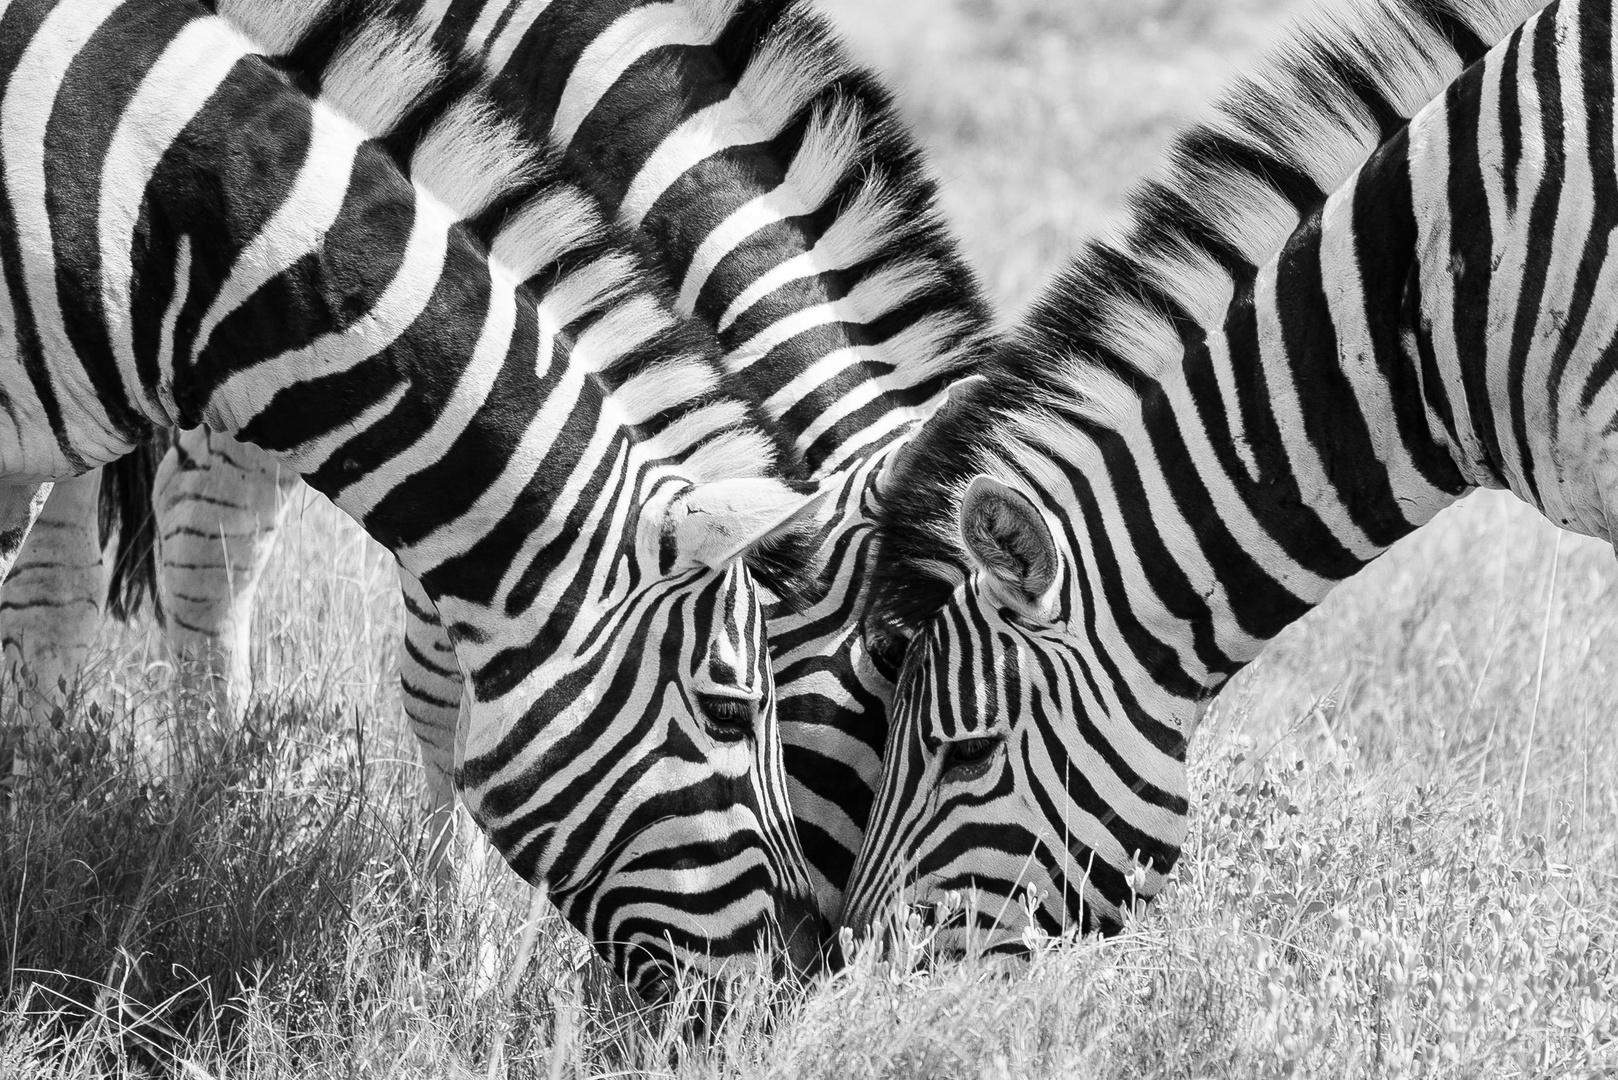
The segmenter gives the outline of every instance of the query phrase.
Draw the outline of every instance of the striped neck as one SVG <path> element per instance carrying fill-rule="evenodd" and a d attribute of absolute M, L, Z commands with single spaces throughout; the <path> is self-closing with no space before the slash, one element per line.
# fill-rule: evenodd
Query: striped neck
<path fill-rule="evenodd" d="M 1474 486 L 1509 486 L 1571 525 L 1606 536 L 1604 466 L 1588 461 L 1611 413 L 1588 408 L 1611 391 L 1608 315 L 1547 311 L 1547 297 L 1580 295 L 1600 272 L 1578 237 L 1605 238 L 1600 183 L 1579 174 L 1562 199 L 1563 151 L 1611 173 L 1610 131 L 1587 137 L 1585 119 L 1611 117 L 1610 4 L 1558 3 L 1511 36 L 1512 2 L 1465 6 L 1389 3 L 1329 41 L 1296 45 L 1273 81 L 1242 88 L 1219 120 L 1181 137 L 1168 177 L 1136 192 L 1136 219 L 1117 239 L 1094 244 L 1037 306 L 992 373 L 924 432 L 883 521 L 882 617 L 910 635 L 878 799 L 850 890 L 848 917 L 856 928 L 879 916 L 901 882 L 925 902 L 970 885 L 1011 906 L 1025 884 L 1038 887 L 1040 926 L 1117 929 L 1127 906 L 1159 892 L 1187 834 L 1186 737 L 1202 704 L 1270 639 L 1343 580 Z M 1496 137 L 1511 104 L 1539 127 L 1516 143 Z M 1542 103 L 1568 99 L 1572 69 L 1584 70 L 1584 97 L 1565 119 Z M 1496 205 L 1510 189 L 1536 190 L 1539 217 Z M 989 941 L 1015 940 L 1019 928 L 991 917 Z M 1532 44 L 1532 74 L 1509 59 Z M 1319 182 L 1353 158 L 1343 182 Z"/>
<path fill-rule="evenodd" d="M 1101 366 L 1084 373 L 1065 399 L 1067 425 L 1054 430 L 1036 413 L 1011 420 L 1021 445 L 1004 462 L 1030 478 L 1078 531 L 1073 548 L 1089 582 L 1070 602 L 1104 608 L 1141 668 L 1135 679 L 1187 700 L 1199 699 L 1252 659 L 1269 639 L 1322 600 L 1330 590 L 1475 485 L 1498 483 L 1488 460 L 1459 464 L 1446 418 L 1466 390 L 1433 365 L 1427 346 L 1407 135 L 1401 131 L 1296 231 L 1277 259 L 1237 285 L 1222 328 L 1207 336 L 1169 301 L 1163 325 L 1179 332 L 1134 342 L 1140 356 L 1179 352 L 1182 358 L 1139 393 Z M 1062 354 L 1053 326 L 1068 317 L 1059 288 L 1035 313 L 1020 343 L 1049 359 Z M 1094 565 L 1103 550 L 1116 554 L 1114 565 Z"/>
<path fill-rule="evenodd" d="M 573 0 L 485 0 L 429 6 L 438 41 L 476 59 L 496 74 L 490 89 L 523 130 L 542 136 L 561 150 L 561 163 L 616 221 L 644 240 L 670 283 L 677 311 L 716 332 L 732 390 L 758 403 L 786 444 L 783 467 L 822 486 L 833 523 L 816 545 L 828 557 L 825 586 L 808 605 L 773 605 L 768 611 L 793 805 L 824 912 L 835 917 L 868 813 L 887 729 L 891 666 L 871 657 L 865 629 L 878 478 L 896 444 L 937 407 L 950 380 L 974 369 L 988 351 L 989 315 L 975 281 L 940 221 L 934 184 L 884 89 L 849 59 L 824 20 L 799 0 L 622 0 L 606 4 Z"/>
<path fill-rule="evenodd" d="M 713 478 L 767 476 L 774 453 L 769 436 L 749 423 L 750 406 L 722 394 L 709 346 L 640 285 L 641 268 L 595 216 L 588 196 L 553 178 L 535 177 L 535 154 L 505 125 L 486 123 L 466 85 L 422 87 L 420 95 L 466 94 L 404 131 L 417 100 L 375 104 L 364 125 L 345 106 L 376 74 L 346 70 L 343 56 L 325 57 L 323 96 L 312 100 L 259 54 L 267 49 L 241 26 L 177 1 L 136 10 L 100 0 L 59 4 L 12 77 L 35 77 L 55 63 L 97 64 L 96 50 L 140 49 L 139 63 L 105 64 L 102 100 L 56 103 L 51 131 L 117 122 L 96 170 L 46 148 L 37 189 L 14 185 L 14 201 L 86 186 L 100 215 L 48 218 L 46 240 L 62 251 L 59 319 L 39 325 L 29 345 L 41 368 L 53 357 L 80 355 L 99 397 L 67 375 L 39 376 L 61 411 L 80 409 L 102 431 L 100 456 L 125 449 L 152 426 L 208 426 L 264 447 L 334 500 L 447 598 L 489 603 L 500 591 L 500 573 L 576 493 L 530 481 L 550 466 L 564 476 L 582 461 L 600 460 L 600 479 L 635 479 L 602 493 L 600 512 L 632 551 L 645 523 L 639 510 L 666 511 L 676 493 Z M 20 140 L 32 119 L 21 94 L 11 96 L 7 135 Z M 402 30 L 388 61 L 409 70 L 415 41 Z M 62 456 L 89 465 L 62 422 L 54 435 Z M 239 170 L 242 160 L 259 163 L 252 190 Z M 18 279 L 29 277 L 28 251 L 17 253 Z M 145 177 L 145 184 L 116 184 L 118 174 Z M 5 463 L 10 474 L 28 473 L 27 461 Z M 33 27 L 18 26 L 14 40 L 29 42 Z M 469 156 L 484 172 L 458 171 Z M 11 207 L 26 227 L 30 206 Z M 507 463 L 496 476 L 481 461 Z"/>
<path fill-rule="evenodd" d="M 602 5 L 571 0 L 487 0 L 443 8 L 437 38 L 489 66 L 492 92 L 523 130 L 554 142 L 568 168 L 618 222 L 646 238 L 675 290 L 677 310 L 716 330 L 737 390 L 760 404 L 792 447 L 791 468 L 816 479 L 854 464 L 932 410 L 950 380 L 971 369 L 984 354 L 989 311 L 936 211 L 936 189 L 886 94 L 871 75 L 850 62 L 824 20 L 796 0 L 690 0 Z"/>

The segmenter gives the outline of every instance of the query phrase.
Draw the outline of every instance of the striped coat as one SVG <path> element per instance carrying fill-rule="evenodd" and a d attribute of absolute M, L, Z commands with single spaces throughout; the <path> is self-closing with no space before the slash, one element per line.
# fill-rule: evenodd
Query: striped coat
<path fill-rule="evenodd" d="M 335 2 L 282 7 L 226 2 L 216 11 L 182 0 L 15 0 L 0 7 L 0 352 L 0 555 L 8 568 L 47 483 L 110 461 L 162 427 L 208 427 L 257 446 L 331 498 L 396 555 L 442 615 L 471 691 L 459 752 L 466 801 L 499 850 L 528 880 L 547 884 L 559 907 L 641 991 L 655 993 L 672 965 L 712 966 L 779 934 L 804 964 L 817 946 L 806 867 L 788 814 L 757 575 L 790 595 L 806 567 L 798 545 L 807 498 L 775 471 L 776 444 L 747 403 L 723 393 L 712 340 L 680 322 L 586 194 L 543 165 L 543 151 L 497 114 L 487 86 L 408 21 Z"/>
<path fill-rule="evenodd" d="M 848 922 L 859 927 L 877 920 L 903 883 L 923 905 L 970 885 L 980 889 L 979 918 L 952 921 L 945 942 L 1013 946 L 1023 926 L 1020 905 L 1000 903 L 1033 887 L 1039 927 L 1116 930 L 1125 907 L 1154 895 L 1177 860 L 1186 831 L 1185 739 L 1204 703 L 1272 637 L 1369 561 L 1474 487 L 1507 487 L 1566 529 L 1618 540 L 1617 307 L 1609 245 L 1618 196 L 1614 135 L 1614 19 L 1608 0 L 1567 0 L 1544 7 L 1501 0 L 1381 0 L 1300 42 L 1177 144 L 1169 172 L 1136 192 L 1133 219 L 1115 240 L 1094 243 L 1058 280 L 1002 354 L 1002 365 L 962 408 L 929 427 L 883 526 L 883 614 L 909 635 L 881 790 L 850 892 Z"/>
<path fill-rule="evenodd" d="M 731 390 L 756 402 L 788 445 L 784 463 L 797 478 L 823 486 L 829 526 L 819 541 L 829 574 L 810 604 L 775 603 L 768 610 L 792 802 L 824 914 L 836 916 L 878 776 L 891 681 L 868 647 L 864 617 L 871 529 L 888 460 L 919 419 L 936 408 L 948 383 L 984 355 L 988 318 L 974 282 L 937 220 L 932 183 L 880 87 L 849 61 L 823 23 L 798 2 L 567 3 L 498 0 L 428 7 L 435 43 L 491 69 L 490 97 L 521 129 L 562 148 L 560 163 L 619 223 L 635 232 L 670 284 L 678 311 L 717 333 Z M 248 689 L 247 640 L 257 576 L 274 538 L 290 474 L 263 452 L 214 433 L 193 431 L 165 459 L 158 476 L 163 605 L 170 638 L 185 658 L 203 663 L 224 710 L 239 709 Z M 405 575 L 406 643 L 401 663 L 406 711 L 423 746 L 432 804 L 440 816 L 449 808 L 462 677 L 429 598 Z"/>

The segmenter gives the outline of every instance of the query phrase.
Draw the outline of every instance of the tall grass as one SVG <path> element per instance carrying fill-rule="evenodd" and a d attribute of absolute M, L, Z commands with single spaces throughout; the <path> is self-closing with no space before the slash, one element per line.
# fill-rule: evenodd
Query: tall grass
<path fill-rule="evenodd" d="M 150 629 L 108 630 L 90 688 L 8 799 L 0 835 L 0 1077 L 610 1077 L 1588 1077 L 1618 1074 L 1618 758 L 1611 721 L 1618 695 L 1618 579 L 1608 547 L 1555 532 L 1506 496 L 1476 495 L 1397 548 L 1278 639 L 1217 701 L 1192 744 L 1193 833 L 1167 893 L 1122 937 L 1103 943 L 1036 942 L 1027 962 L 928 962 L 922 930 L 893 959 L 864 948 L 844 972 L 800 993 L 743 975 L 706 1041 L 692 1043 L 685 1020 L 702 1002 L 655 1013 L 625 999 L 579 939 L 493 860 L 473 868 L 451 897 L 420 881 L 416 765 L 394 690 L 398 616 L 392 568 L 345 520 L 311 499 L 277 555 L 259 617 L 258 704 L 245 726 L 220 725 L 175 696 Z M 894 81 L 944 180 L 946 206 L 997 298 L 1014 311 L 1084 234 L 1099 226 L 1178 122 L 1274 33 L 1290 4 L 996 0 L 839 0 L 831 8 Z"/>

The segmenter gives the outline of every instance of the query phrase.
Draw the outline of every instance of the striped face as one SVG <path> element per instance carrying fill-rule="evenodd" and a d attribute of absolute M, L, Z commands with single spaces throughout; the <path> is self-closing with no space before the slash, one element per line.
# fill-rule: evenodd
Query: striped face
<path fill-rule="evenodd" d="M 554 901 L 594 941 L 608 945 L 612 964 L 649 1000 L 663 996 L 662 982 L 672 970 L 716 972 L 728 957 L 768 946 L 783 947 L 795 971 L 813 968 L 828 927 L 816 908 L 788 802 L 774 684 L 759 594 L 749 570 L 739 562 L 728 570 L 702 574 L 660 601 L 667 618 L 663 639 L 686 638 L 694 661 L 684 673 L 659 673 L 660 687 L 635 738 L 644 765 L 619 776 L 610 784 L 648 796 L 602 822 L 581 822 L 570 843 L 580 846 L 593 834 L 594 864 L 551 890 Z M 617 772 L 629 763 L 621 760 L 606 767 Z M 614 709 L 610 693 L 602 703 Z"/>
<path fill-rule="evenodd" d="M 760 505 L 761 491 L 777 491 L 774 516 L 797 514 L 806 503 L 773 481 L 721 482 L 686 488 L 663 514 L 645 513 L 637 543 L 609 555 L 587 541 L 577 548 L 583 561 L 558 567 L 541 589 L 558 592 L 529 612 L 541 620 L 528 648 L 550 649 L 515 685 L 506 681 L 515 650 L 456 640 L 474 700 L 457 736 L 457 785 L 469 809 L 513 868 L 526 879 L 545 886 L 557 906 L 643 995 L 656 999 L 672 970 L 716 972 L 733 956 L 780 944 L 799 971 L 814 965 L 824 934 L 788 802 L 774 683 L 753 550 L 781 524 Z"/>
<path fill-rule="evenodd" d="M 1153 897 L 1177 858 L 1186 830 L 1184 739 L 1148 719 L 1098 644 L 1107 640 L 1100 620 L 1093 618 L 1070 551 L 1062 551 L 1044 514 L 1019 490 L 980 476 L 962 501 L 962 541 L 976 566 L 908 645 L 897 687 L 881 786 L 849 891 L 844 923 L 861 933 L 881 922 L 900 899 L 930 914 L 951 910 L 936 939 L 941 948 L 964 951 L 1015 948 L 1031 923 L 1047 933 L 1117 929 L 1132 901 Z M 964 912 L 946 903 L 952 893 L 975 894 Z"/>

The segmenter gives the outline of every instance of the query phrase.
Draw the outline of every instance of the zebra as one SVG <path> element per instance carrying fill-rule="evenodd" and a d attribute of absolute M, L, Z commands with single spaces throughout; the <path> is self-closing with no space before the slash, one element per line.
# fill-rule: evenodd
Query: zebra
<path fill-rule="evenodd" d="M 1014 949 L 1026 930 L 1112 932 L 1161 889 L 1187 835 L 1186 739 L 1210 697 L 1277 633 L 1377 555 L 1475 487 L 1508 488 L 1565 529 L 1617 541 L 1614 263 L 1607 248 L 1618 213 L 1613 138 L 1613 29 L 1611 1 L 1382 0 L 1305 36 L 1176 143 L 1168 173 L 1133 194 L 1133 219 L 1115 238 L 1092 243 L 1047 292 L 975 386 L 964 391 L 904 453 L 880 527 L 876 616 L 908 636 L 876 806 L 849 890 L 845 927 L 874 927 L 901 894 L 936 924 L 944 949 Z"/>
<path fill-rule="evenodd" d="M 561 163 L 621 225 L 643 238 L 674 292 L 677 311 L 716 331 L 733 391 L 755 401 L 787 443 L 783 466 L 826 491 L 825 583 L 808 606 L 778 600 L 766 605 L 790 798 L 824 918 L 837 917 L 877 781 L 892 687 L 885 640 L 868 640 L 864 618 L 872 529 L 890 456 L 943 400 L 949 385 L 987 353 L 990 319 L 977 284 L 940 222 L 924 163 L 877 81 L 849 61 L 825 22 L 796 0 L 599 4 L 493 0 L 426 10 L 438 46 L 471 58 L 491 74 L 490 93 L 523 130 L 558 147 Z M 253 598 L 294 475 L 261 451 L 213 431 L 185 432 L 159 468 L 156 497 L 161 536 L 161 601 L 180 656 L 198 663 L 222 711 L 240 709 L 250 682 L 246 659 Z M 462 693 L 461 676 L 432 604 L 409 574 L 401 574 L 406 629 L 400 661 L 405 710 L 421 745 L 428 786 L 429 867 L 447 877 L 455 730 Z"/>
<path fill-rule="evenodd" d="M 618 222 L 648 241 L 675 294 L 677 310 L 716 331 L 733 390 L 755 400 L 787 441 L 795 474 L 827 491 L 829 526 L 818 541 L 827 579 L 812 605 L 772 604 L 768 616 L 792 806 L 824 917 L 837 917 L 877 781 L 892 685 L 884 641 L 867 635 L 864 588 L 870 576 L 872 527 L 891 456 L 986 354 L 992 319 L 978 284 L 941 221 L 926 165 L 878 80 L 850 60 L 826 22 L 801 0 L 701 0 L 595 3 L 492 0 L 450 6 L 436 37 L 493 70 L 496 89 L 527 130 L 546 132 L 576 176 Z M 421 733 L 431 713 L 409 700 L 406 708 Z"/>
<path fill-rule="evenodd" d="M 437 608 L 471 688 L 466 722 L 456 734 L 457 782 L 473 816 L 511 867 L 538 885 L 636 991 L 658 997 L 675 970 L 712 971 L 770 937 L 782 940 L 796 968 L 815 962 L 821 929 L 787 802 L 758 578 L 786 597 L 809 587 L 817 495 L 774 467 L 781 450 L 751 403 L 723 392 L 712 339 L 682 322 L 588 194 L 569 181 L 494 107 L 488 86 L 408 19 L 339 0 L 273 6 L 244 0 L 13 0 L 0 7 L 0 477 L 0 575 L 7 571 L 51 484 L 118 458 L 164 427 L 207 427 L 258 447 L 327 496 L 391 551 Z"/>

